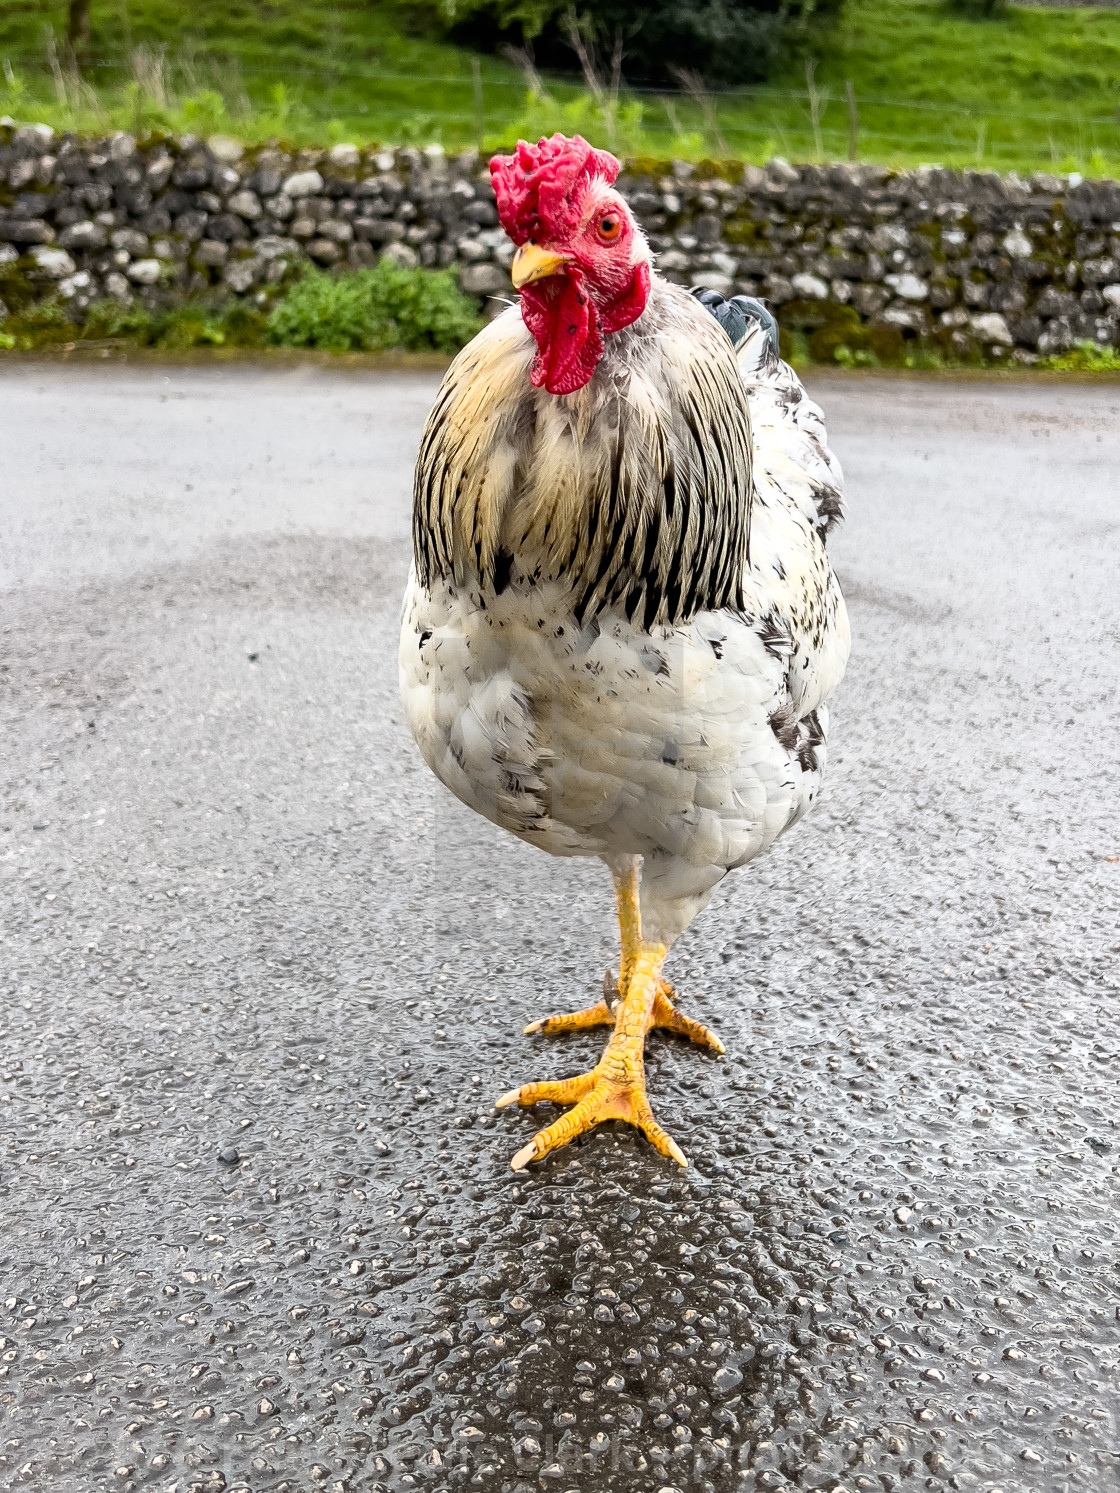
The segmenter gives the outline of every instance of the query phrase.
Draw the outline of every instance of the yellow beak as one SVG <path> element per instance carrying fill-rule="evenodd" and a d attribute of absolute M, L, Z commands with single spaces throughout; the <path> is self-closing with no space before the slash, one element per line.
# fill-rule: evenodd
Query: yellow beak
<path fill-rule="evenodd" d="M 530 243 L 526 243 L 517 250 L 511 265 L 511 276 L 514 286 L 519 289 L 526 284 L 553 275 L 570 262 L 565 256 Z"/>

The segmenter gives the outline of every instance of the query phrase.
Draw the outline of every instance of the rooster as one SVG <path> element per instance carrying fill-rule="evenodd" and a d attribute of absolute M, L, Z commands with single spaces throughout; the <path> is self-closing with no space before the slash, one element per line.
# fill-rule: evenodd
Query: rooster
<path fill-rule="evenodd" d="M 500 221 L 516 247 L 510 274 L 521 295 L 458 355 L 444 378 L 422 436 L 415 475 L 412 568 L 403 608 L 399 673 L 406 718 L 427 765 L 460 800 L 504 829 L 554 855 L 600 857 L 613 877 L 621 950 L 618 976 L 590 1008 L 533 1022 L 525 1033 L 611 1027 L 603 1057 L 591 1071 L 561 1081 L 529 1083 L 500 1097 L 497 1106 L 572 1105 L 512 1156 L 517 1171 L 609 1118 L 635 1124 L 661 1153 L 686 1166 L 685 1154 L 652 1115 L 644 1078 L 644 1041 L 658 1026 L 722 1053 L 715 1034 L 680 1011 L 663 969 L 669 951 L 727 874 L 767 850 L 816 800 L 825 759 L 826 704 L 841 679 L 850 646 L 845 604 L 825 551 L 826 535 L 841 512 L 842 475 L 826 444 L 822 417 L 777 351 L 776 324 L 758 301 L 687 291 L 657 276 L 648 242 L 615 185 L 621 163 L 581 139 L 555 135 L 490 162 Z"/>

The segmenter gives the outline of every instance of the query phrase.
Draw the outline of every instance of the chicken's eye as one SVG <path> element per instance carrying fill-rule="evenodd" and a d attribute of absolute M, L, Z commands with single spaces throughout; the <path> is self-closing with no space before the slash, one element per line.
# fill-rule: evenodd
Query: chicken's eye
<path fill-rule="evenodd" d="M 608 213 L 599 220 L 597 227 L 598 235 L 603 242 L 609 243 L 617 240 L 621 233 L 622 227 L 621 219 L 617 214 Z"/>

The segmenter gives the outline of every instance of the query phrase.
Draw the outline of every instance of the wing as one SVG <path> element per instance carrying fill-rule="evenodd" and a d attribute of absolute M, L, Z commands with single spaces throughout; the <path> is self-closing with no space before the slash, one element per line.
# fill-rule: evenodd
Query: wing
<path fill-rule="evenodd" d="M 761 302 L 742 295 L 727 299 L 712 290 L 693 291 L 731 338 L 748 396 L 753 436 L 756 488 L 772 485 L 803 512 L 824 539 L 843 513 L 843 476 L 839 462 L 828 446 L 823 411 L 807 394 L 795 371 L 780 357 L 777 322 Z"/>
<path fill-rule="evenodd" d="M 842 514 L 843 478 L 839 463 L 828 447 L 822 411 L 807 395 L 794 370 L 780 358 L 777 323 L 762 303 L 740 295 L 728 300 L 711 290 L 693 292 L 724 328 L 733 345 L 746 392 L 751 421 L 754 463 L 751 562 L 743 584 L 749 620 L 771 654 L 785 663 L 789 728 L 816 730 L 816 713 L 828 700 L 842 677 L 850 648 L 850 636 L 843 596 L 825 549 L 828 532 Z"/>

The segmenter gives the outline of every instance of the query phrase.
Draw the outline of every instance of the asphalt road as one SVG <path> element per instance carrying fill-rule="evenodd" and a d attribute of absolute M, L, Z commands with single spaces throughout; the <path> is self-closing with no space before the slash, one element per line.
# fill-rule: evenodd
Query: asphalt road
<path fill-rule="evenodd" d="M 507 1165 L 540 1116 L 490 1107 L 514 1083 L 586 1068 L 600 1040 L 522 1037 L 526 1020 L 592 999 L 614 954 L 609 881 L 598 865 L 551 861 L 470 815 L 427 774 L 406 735 L 396 700 L 396 617 L 406 567 L 410 458 L 436 377 L 241 368 L 10 367 L 0 370 L 3 739 L 0 1102 L 0 1485 L 48 1490 L 551 1490 L 962 1489 L 985 1493 L 1095 1493 L 1120 1488 L 1120 1157 L 1118 716 L 1120 388 L 819 380 L 849 484 L 850 518 L 834 544 L 856 634 L 823 804 L 768 859 L 734 876 L 673 954 L 682 1000 L 727 1043 L 722 1060 L 655 1035 L 647 1063 L 655 1111 L 693 1159 L 684 1174 L 620 1127 L 608 1127 L 517 1178 Z"/>

